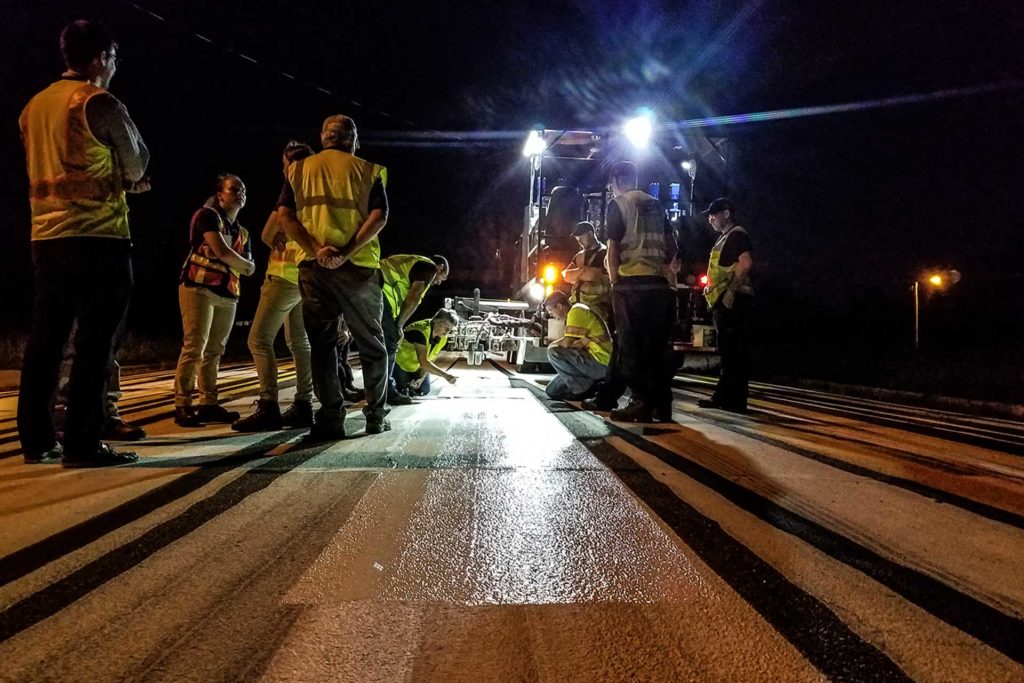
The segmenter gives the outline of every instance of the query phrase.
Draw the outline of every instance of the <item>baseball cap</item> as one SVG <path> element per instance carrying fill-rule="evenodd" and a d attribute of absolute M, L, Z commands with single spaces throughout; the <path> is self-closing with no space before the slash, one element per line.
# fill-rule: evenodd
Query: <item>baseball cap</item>
<path fill-rule="evenodd" d="M 725 210 L 733 211 L 734 210 L 732 202 L 727 197 L 718 197 L 711 202 L 706 210 L 699 212 L 703 215 L 714 213 L 718 213 Z"/>
<path fill-rule="evenodd" d="M 571 232 L 572 236 L 578 236 L 587 232 L 595 233 L 595 226 L 589 221 L 582 221 L 578 222 Z"/>

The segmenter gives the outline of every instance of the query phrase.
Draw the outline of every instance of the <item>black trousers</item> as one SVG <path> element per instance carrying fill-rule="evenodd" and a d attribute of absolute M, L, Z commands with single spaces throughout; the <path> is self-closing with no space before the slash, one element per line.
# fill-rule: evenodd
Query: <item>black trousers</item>
<path fill-rule="evenodd" d="M 105 420 L 105 396 L 108 368 L 118 328 L 126 312 L 133 283 L 130 240 L 96 237 L 72 237 L 35 241 L 31 245 L 34 268 L 34 304 L 32 328 L 24 354 L 19 394 L 17 421 L 23 452 L 38 453 L 50 449 L 57 441 L 50 408 L 57 385 L 63 351 L 73 325 L 78 324 L 74 339 L 74 356 L 68 386 L 67 413 L 64 432 L 66 453 L 86 457 L 98 449 Z"/>
<path fill-rule="evenodd" d="M 394 376 L 397 350 L 399 343 L 399 334 L 397 321 L 394 315 L 390 309 L 389 304 L 385 301 L 383 307 L 382 321 L 381 321 L 387 353 L 388 372 L 387 387 L 388 397 L 394 396 L 398 391 L 396 381 Z"/>
<path fill-rule="evenodd" d="M 633 398 L 654 407 L 670 406 L 672 370 L 669 344 L 675 312 L 674 294 L 664 278 L 653 276 L 622 277 L 613 287 L 611 296 L 616 328 L 611 361 L 597 397 L 599 403 L 611 404 L 618 400 L 628 386 Z"/>
<path fill-rule="evenodd" d="M 713 316 L 721 362 L 721 374 L 712 399 L 727 407 L 745 408 L 747 404 L 750 367 L 749 358 L 749 342 L 753 309 L 753 297 L 746 295 L 737 295 L 732 308 L 728 309 L 720 305 L 713 310 Z"/>

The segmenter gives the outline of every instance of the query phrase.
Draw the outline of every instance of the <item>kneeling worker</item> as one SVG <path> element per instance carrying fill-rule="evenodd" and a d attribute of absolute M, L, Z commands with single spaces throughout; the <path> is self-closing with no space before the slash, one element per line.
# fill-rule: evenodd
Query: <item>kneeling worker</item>
<path fill-rule="evenodd" d="M 398 345 L 394 378 L 399 391 L 419 396 L 426 396 L 430 390 L 430 375 L 434 374 L 444 379 L 451 384 L 455 383 L 457 378 L 441 369 L 433 362 L 444 348 L 447 342 L 447 336 L 458 324 L 459 319 L 456 313 L 450 309 L 441 308 L 432 318 L 415 322 L 405 327 L 403 337 Z"/>
<path fill-rule="evenodd" d="M 581 303 L 571 304 L 566 294 L 556 290 L 549 295 L 543 304 L 549 315 L 565 322 L 564 336 L 550 343 L 547 348 L 548 360 L 558 374 L 546 387 L 546 393 L 551 399 L 579 400 L 587 396 L 596 383 L 604 378 L 611 357 L 612 341 L 607 325 L 603 318 L 586 304 Z"/>

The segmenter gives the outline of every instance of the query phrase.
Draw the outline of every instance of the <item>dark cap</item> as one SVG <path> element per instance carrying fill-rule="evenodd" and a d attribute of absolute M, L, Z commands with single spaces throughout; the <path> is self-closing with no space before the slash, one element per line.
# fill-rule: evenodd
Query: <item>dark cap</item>
<path fill-rule="evenodd" d="M 702 211 L 700 215 L 706 215 L 714 213 L 718 213 L 725 210 L 733 211 L 734 210 L 732 202 L 727 197 L 718 197 L 711 202 L 706 210 Z"/>
<path fill-rule="evenodd" d="M 595 226 L 589 221 L 581 221 L 576 224 L 572 231 L 572 236 L 578 236 L 588 232 L 595 234 Z"/>

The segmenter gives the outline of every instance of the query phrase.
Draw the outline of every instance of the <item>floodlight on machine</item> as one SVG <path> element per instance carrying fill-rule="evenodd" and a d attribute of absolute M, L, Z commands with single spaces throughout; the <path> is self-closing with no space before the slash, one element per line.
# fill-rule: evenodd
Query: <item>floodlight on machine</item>
<path fill-rule="evenodd" d="M 623 132 L 632 145 L 638 148 L 646 147 L 649 141 L 653 131 L 653 114 L 645 110 L 635 117 L 628 120 L 624 125 Z"/>
<path fill-rule="evenodd" d="M 523 156 L 528 158 L 543 154 L 547 148 L 547 144 L 544 139 L 542 132 L 538 130 L 533 130 L 530 133 L 524 145 L 523 152 Z"/>
<path fill-rule="evenodd" d="M 532 304 L 535 305 L 539 304 L 545 297 L 545 288 L 543 284 L 535 280 L 528 287 L 526 294 L 527 301 Z"/>

